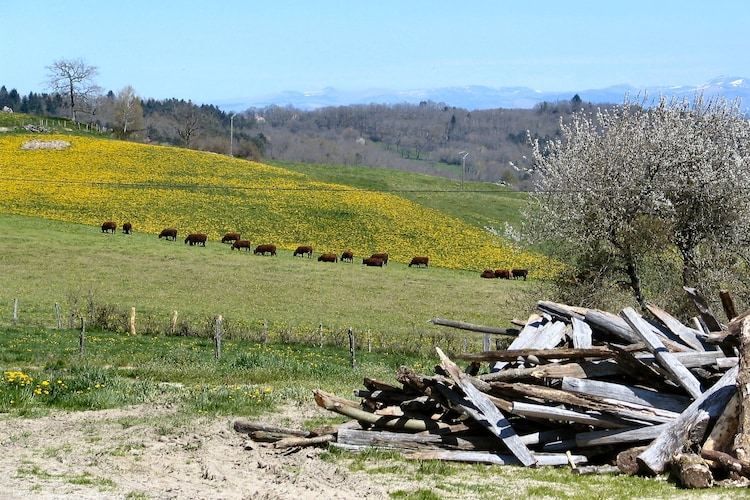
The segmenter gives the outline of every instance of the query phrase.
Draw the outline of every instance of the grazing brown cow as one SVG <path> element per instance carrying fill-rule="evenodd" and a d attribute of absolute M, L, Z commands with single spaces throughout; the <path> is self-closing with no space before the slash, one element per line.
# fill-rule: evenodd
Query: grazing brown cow
<path fill-rule="evenodd" d="M 131 234 L 132 230 L 132 224 L 128 222 L 126 222 L 125 224 L 124 222 L 122 229 L 124 234 Z"/>
<path fill-rule="evenodd" d="M 425 256 L 419 256 L 417 257 L 413 257 L 411 261 L 408 266 L 408 267 L 412 267 L 412 265 L 419 267 L 423 266 L 428 267 L 429 258 Z"/>
<path fill-rule="evenodd" d="M 295 256 L 299 255 L 304 257 L 306 253 L 308 258 L 311 258 L 313 253 L 313 247 L 311 246 L 300 246 L 294 251 L 293 256 Z"/>
<path fill-rule="evenodd" d="M 254 251 L 254 254 L 259 254 L 264 255 L 268 253 L 272 256 L 276 256 L 276 246 L 272 244 L 261 244 L 256 247 Z"/>
<path fill-rule="evenodd" d="M 170 240 L 175 241 L 177 236 L 177 229 L 171 228 L 165 228 L 167 229 L 163 229 L 159 235 L 160 240 L 163 236 L 166 240 Z"/>
<path fill-rule="evenodd" d="M 526 281 L 528 273 L 528 270 L 524 269 L 512 269 L 511 272 L 513 279 L 517 279 L 523 276 L 523 280 Z"/>
<path fill-rule="evenodd" d="M 320 255 L 318 259 L 319 262 L 329 262 L 336 263 L 338 262 L 338 258 L 336 254 L 329 253 L 325 253 L 321 255 Z"/>
<path fill-rule="evenodd" d="M 111 232 L 113 235 L 116 231 L 117 224 L 112 221 L 108 221 L 103 223 L 101 227 L 102 233 L 104 233 Z"/>
<path fill-rule="evenodd" d="M 239 240 L 239 239 L 234 241 L 231 247 L 231 250 L 237 249 L 239 250 L 244 248 L 247 252 L 251 250 L 251 242 L 248 240 Z"/>
<path fill-rule="evenodd" d="M 240 233 L 226 233 L 222 238 L 221 243 L 234 242 L 241 239 L 241 237 Z"/>
<path fill-rule="evenodd" d="M 492 279 L 496 278 L 494 270 L 490 269 L 487 269 L 483 271 L 480 276 L 483 278 L 492 278 Z"/>
<path fill-rule="evenodd" d="M 205 247 L 207 239 L 207 235 L 198 233 L 191 233 L 186 237 L 184 241 L 187 245 L 188 242 L 190 246 L 200 245 Z"/>
<path fill-rule="evenodd" d="M 496 278 L 509 279 L 511 278 L 511 271 L 504 269 L 498 269 L 494 271 L 495 275 Z"/>
<path fill-rule="evenodd" d="M 341 261 L 344 262 L 353 262 L 353 259 L 354 255 L 352 251 L 344 251 L 341 256 Z"/>
<path fill-rule="evenodd" d="M 388 263 L 388 254 L 386 253 L 376 253 L 371 255 L 371 258 L 380 259 L 383 261 L 383 265 L 387 265 Z"/>
<path fill-rule="evenodd" d="M 371 258 L 365 258 L 362 263 L 367 266 L 382 267 L 384 263 L 383 259 L 378 258 L 374 257 L 369 257 Z"/>

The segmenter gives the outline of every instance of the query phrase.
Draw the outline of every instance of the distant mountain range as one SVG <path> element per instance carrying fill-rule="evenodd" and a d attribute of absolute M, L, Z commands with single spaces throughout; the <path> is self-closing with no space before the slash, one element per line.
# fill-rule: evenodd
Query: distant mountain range
<path fill-rule="evenodd" d="M 586 89 L 566 91 L 542 92 L 526 87 L 505 87 L 497 88 L 482 86 L 447 87 L 401 91 L 381 89 L 373 89 L 358 91 L 344 91 L 330 87 L 313 91 L 287 91 L 261 96 L 213 102 L 222 110 L 240 112 L 252 108 L 263 108 L 274 105 L 285 107 L 289 105 L 302 110 L 310 110 L 324 107 L 369 104 L 418 104 L 425 100 L 471 110 L 500 108 L 517 109 L 533 108 L 537 103 L 570 100 L 577 94 L 584 102 L 621 104 L 628 93 L 632 96 L 645 92 L 652 98 L 660 95 L 693 97 L 699 91 L 706 97 L 721 96 L 731 101 L 741 97 L 743 104 L 750 101 L 750 80 L 742 77 L 718 77 L 706 83 L 695 86 L 666 86 L 641 89 L 624 84 L 600 89 Z"/>

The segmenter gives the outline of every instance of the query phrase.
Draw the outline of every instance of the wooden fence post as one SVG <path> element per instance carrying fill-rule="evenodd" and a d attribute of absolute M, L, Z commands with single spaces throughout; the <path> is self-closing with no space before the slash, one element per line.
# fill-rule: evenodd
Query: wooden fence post
<path fill-rule="evenodd" d="M 135 323 L 136 311 L 135 307 L 131 307 L 129 325 L 129 333 L 134 336 L 136 332 L 135 327 Z"/>
<path fill-rule="evenodd" d="M 81 357 L 84 355 L 85 349 L 85 317 L 81 316 L 81 330 L 79 340 L 79 354 Z"/>
<path fill-rule="evenodd" d="M 318 329 L 319 337 L 319 347 L 322 348 L 323 346 L 324 341 L 323 336 L 323 327 L 322 323 L 323 322 L 319 323 L 319 331 Z"/>
<path fill-rule="evenodd" d="M 349 326 L 348 333 L 350 349 L 350 364 L 351 368 L 355 368 L 356 364 L 355 360 L 354 339 L 353 328 Z"/>
<path fill-rule="evenodd" d="M 170 334 L 173 335 L 175 334 L 177 321 L 178 317 L 178 311 L 175 310 L 173 314 L 172 320 L 171 323 Z"/>
<path fill-rule="evenodd" d="M 59 303 L 56 302 L 54 305 L 57 323 L 57 327 L 58 329 L 62 329 L 62 321 Z"/>
<path fill-rule="evenodd" d="M 216 320 L 215 335 L 215 359 L 219 359 L 221 355 L 221 349 L 222 327 L 222 315 L 219 315 Z"/>
<path fill-rule="evenodd" d="M 268 339 L 268 327 L 267 320 L 263 321 L 262 335 L 262 339 L 261 339 L 263 344 L 267 343 Z"/>
<path fill-rule="evenodd" d="M 18 298 L 14 299 L 13 318 L 13 326 L 17 325 L 18 321 Z"/>

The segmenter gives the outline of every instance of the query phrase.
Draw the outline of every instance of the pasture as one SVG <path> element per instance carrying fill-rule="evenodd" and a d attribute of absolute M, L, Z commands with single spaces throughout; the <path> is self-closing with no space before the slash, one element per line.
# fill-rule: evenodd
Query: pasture
<path fill-rule="evenodd" d="M 0 325 L 10 325 L 14 298 L 19 300 L 19 324 L 47 328 L 56 326 L 54 303 L 61 304 L 64 319 L 75 313 L 96 316 L 102 326 L 117 331 L 126 331 L 130 307 L 136 307 L 136 332 L 152 334 L 168 334 L 173 312 L 178 311 L 178 333 L 205 337 L 213 334 L 213 319 L 222 314 L 227 338 L 269 341 L 320 343 L 338 345 L 347 342 L 347 329 L 353 328 L 361 346 L 368 345 L 379 351 L 406 351 L 427 353 L 436 342 L 448 349 L 463 349 L 465 338 L 471 350 L 481 348 L 481 336 L 449 330 L 427 323 L 428 318 L 440 317 L 496 326 L 509 326 L 512 317 L 526 318 L 535 305 L 535 281 L 482 280 L 476 272 L 433 267 L 417 268 L 396 260 L 381 268 L 364 267 L 356 254 L 353 262 L 324 263 L 314 259 L 294 257 L 292 250 L 279 250 L 275 257 L 231 250 L 231 245 L 209 240 L 205 247 L 185 245 L 181 238 L 170 242 L 134 228 L 132 235 L 102 233 L 99 227 L 10 215 L 0 215 L 0 255 L 4 266 L 0 278 Z"/>

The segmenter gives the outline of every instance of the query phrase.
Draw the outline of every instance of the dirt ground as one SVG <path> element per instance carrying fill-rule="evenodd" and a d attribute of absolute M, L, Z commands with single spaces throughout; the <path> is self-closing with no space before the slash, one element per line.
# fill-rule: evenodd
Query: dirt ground
<path fill-rule="evenodd" d="M 175 413 L 176 409 L 165 407 L 157 408 L 140 406 L 123 409 L 59 414 L 41 418 L 1 418 L 0 433 L 0 499 L 113 499 L 136 498 L 173 499 L 348 499 L 355 498 L 372 499 L 389 498 L 389 491 L 411 489 L 405 484 L 383 484 L 384 477 L 349 470 L 342 465 L 321 460 L 322 449 L 316 448 L 277 450 L 269 445 L 254 442 L 245 435 L 232 430 L 235 418 L 223 418 L 207 421 L 192 428 L 180 428 L 159 432 L 159 427 L 139 424 L 139 419 L 145 416 L 167 416 Z M 263 423 L 287 426 L 327 412 L 311 403 L 309 408 L 291 408 L 268 417 L 259 418 Z"/>

